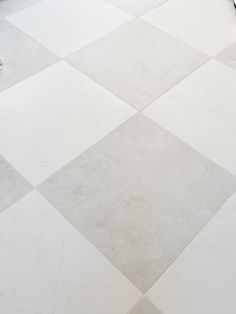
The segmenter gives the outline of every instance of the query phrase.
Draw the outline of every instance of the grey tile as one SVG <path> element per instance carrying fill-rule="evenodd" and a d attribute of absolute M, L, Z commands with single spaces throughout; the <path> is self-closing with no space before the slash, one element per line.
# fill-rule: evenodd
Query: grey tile
<path fill-rule="evenodd" d="M 8 15 L 12 13 L 14 13 L 27 7 L 39 2 L 40 0 L 0 0 L 0 19 L 1 17 L 5 17 Z"/>
<path fill-rule="evenodd" d="M 136 108 L 141 109 L 151 103 L 157 98 L 180 81 L 195 69 L 207 60 L 206 56 L 194 49 L 184 44 L 143 21 L 139 20 L 135 20 L 125 25 L 117 30 L 82 49 L 67 58 L 67 61 L 117 95 L 125 101 Z"/>
<path fill-rule="evenodd" d="M 139 16 L 153 9 L 167 1 L 168 0 L 107 0 L 110 2 L 129 13 L 136 16 Z"/>
<path fill-rule="evenodd" d="M 216 59 L 229 66 L 233 68 L 234 69 L 236 69 L 236 41 L 230 45 L 215 56 L 215 60 Z"/>
<path fill-rule="evenodd" d="M 136 305 L 130 312 L 129 314 L 164 314 L 158 310 L 147 298 L 143 298 L 141 302 Z"/>
<path fill-rule="evenodd" d="M 0 74 L 0 91 L 1 91 L 28 77 L 49 66 L 58 61 L 58 58 L 53 55 L 53 54 L 22 32 L 14 26 L 4 20 L 0 20 L 0 57 L 2 60 L 4 65 Z"/>
<path fill-rule="evenodd" d="M 97 144 L 56 173 L 38 187 L 39 191 L 120 270 L 142 291 L 146 291 L 160 276 L 168 266 L 236 189 L 236 178 L 204 157 L 147 118 L 139 114 L 133 118 Z"/>
<path fill-rule="evenodd" d="M 8 163 L 0 154 L 0 212 L 1 212 L 22 197 L 32 189 L 32 186 Z"/>

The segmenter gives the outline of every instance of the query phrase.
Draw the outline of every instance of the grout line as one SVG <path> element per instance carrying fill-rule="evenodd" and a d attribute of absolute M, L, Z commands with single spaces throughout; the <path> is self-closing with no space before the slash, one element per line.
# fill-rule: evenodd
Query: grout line
<path fill-rule="evenodd" d="M 208 225 L 208 224 L 212 222 L 215 217 L 216 217 L 218 213 L 225 205 L 233 195 L 236 191 L 236 186 L 235 189 L 224 202 L 220 207 L 214 214 L 200 229 L 192 238 L 189 242 L 190 243 L 186 244 L 179 254 L 177 254 L 175 258 L 168 264 L 164 271 L 163 271 L 159 277 L 150 287 L 145 293 L 145 297 L 147 295 L 149 291 L 153 288 L 154 285 L 158 283 L 158 282 L 162 277 L 170 268 L 175 262 L 191 244 L 199 235 Z"/>

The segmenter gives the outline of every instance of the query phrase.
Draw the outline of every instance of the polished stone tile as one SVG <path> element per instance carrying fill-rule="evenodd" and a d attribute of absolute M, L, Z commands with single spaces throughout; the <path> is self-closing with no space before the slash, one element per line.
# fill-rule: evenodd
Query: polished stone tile
<path fill-rule="evenodd" d="M 32 5 L 42 0 L 0 0 L 0 18 L 3 17 L 4 17 L 12 13 L 22 10 L 22 9 Z"/>
<path fill-rule="evenodd" d="M 37 4 L 10 16 L 6 18 L 9 21 L 45 46 L 59 56 L 62 57 L 72 53 L 82 47 L 115 29 L 133 18 L 125 12 L 104 0 L 45 0 Z"/>
<path fill-rule="evenodd" d="M 195 72 L 174 88 L 147 108 L 145 109 L 144 113 L 168 130 L 221 166 L 236 175 L 236 99 L 236 90 L 235 86 L 236 78 L 236 72 L 232 69 L 214 60 L 212 60 Z"/>
<path fill-rule="evenodd" d="M 121 271 L 141 290 L 145 291 L 154 283 L 167 267 L 190 241 L 193 237 L 221 206 L 236 188 L 236 178 L 196 152 L 150 120 L 140 114 L 128 121 L 90 149 L 67 165 L 38 187 L 39 191 L 81 232 Z"/>
<path fill-rule="evenodd" d="M 172 87 L 204 62 L 206 61 L 206 56 L 180 42 L 158 30 L 152 26 L 140 20 L 136 20 L 129 23 L 108 35 L 82 49 L 67 59 L 70 63 L 121 98 L 128 103 L 137 109 L 141 109 L 151 103 L 162 94 Z"/>
<path fill-rule="evenodd" d="M 61 61 L 56 64 L 5 91 L 0 94 L 0 151 L 17 170 L 21 173 L 34 185 L 38 184 L 99 140 L 133 115 L 135 110 L 85 76 L 70 65 Z"/>
<path fill-rule="evenodd" d="M 199 0 L 195 1 L 183 0 L 171 0 L 143 16 L 143 19 L 164 31 L 171 34 L 207 54 L 213 56 L 235 40 L 236 40 L 236 31 L 235 33 L 236 23 L 235 12 L 232 1 L 212 0 Z"/>
<path fill-rule="evenodd" d="M 231 314 L 235 314 L 236 304 L 235 292 L 236 290 L 236 283 L 235 279 L 236 275 L 236 252 L 235 248 L 236 230 L 236 194 L 234 194 L 217 214 L 197 236 L 151 289 L 147 295 L 162 309 L 164 313 L 173 314 L 197 314 L 201 313 L 214 314 L 220 314 L 224 313 Z"/>
<path fill-rule="evenodd" d="M 4 20 L 0 20 L 0 57 L 4 65 L 0 74 L 0 91 L 1 91 L 28 77 L 49 66 L 58 61 L 58 58 L 55 56 L 45 48 L 33 40 L 14 26 L 10 24 Z"/>
<path fill-rule="evenodd" d="M 129 313 L 130 314 L 163 314 L 146 298 L 144 298 L 141 302 L 136 305 Z"/>
<path fill-rule="evenodd" d="M 2 211 L 15 202 L 31 190 L 31 185 L 12 167 L 0 154 L 0 212 Z"/>
<path fill-rule="evenodd" d="M 123 314 L 128 312 L 140 298 L 140 292 L 100 253 L 37 192 L 33 191 L 2 213 L 0 217 L 0 296 L 1 313 L 8 314 L 19 313 L 66 314 L 91 314 Z"/>
<path fill-rule="evenodd" d="M 216 59 L 229 66 L 233 68 L 234 69 L 236 69 L 236 40 L 235 42 L 228 46 L 223 50 L 216 55 L 215 58 Z"/>
<path fill-rule="evenodd" d="M 107 0 L 110 2 L 124 10 L 129 13 L 133 15 L 138 16 L 145 13 L 146 12 L 153 9 L 168 0 Z"/>

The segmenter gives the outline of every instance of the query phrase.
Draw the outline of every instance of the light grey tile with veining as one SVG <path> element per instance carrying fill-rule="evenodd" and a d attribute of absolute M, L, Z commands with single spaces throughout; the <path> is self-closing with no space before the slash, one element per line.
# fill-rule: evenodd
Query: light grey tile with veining
<path fill-rule="evenodd" d="M 66 59 L 81 71 L 101 84 L 137 109 L 141 109 L 151 103 L 157 98 L 180 81 L 195 69 L 207 60 L 207 57 L 196 50 L 165 34 L 154 27 L 140 20 L 136 20 L 127 24 L 110 34 L 80 50 Z"/>
<path fill-rule="evenodd" d="M 160 276 L 167 267 L 222 205 L 236 188 L 236 178 L 204 157 L 144 116 L 139 115 L 131 119 L 90 149 L 67 165 L 38 187 L 39 191 L 81 232 L 101 251 L 142 291 L 146 291 Z"/>
<path fill-rule="evenodd" d="M 0 91 L 1 91 L 9 87 L 47 67 L 58 61 L 57 57 L 55 56 L 45 48 L 38 43 L 33 40 L 14 26 L 4 20 L 0 20 L 0 57 L 3 63 L 3 67 L 0 73 Z"/>

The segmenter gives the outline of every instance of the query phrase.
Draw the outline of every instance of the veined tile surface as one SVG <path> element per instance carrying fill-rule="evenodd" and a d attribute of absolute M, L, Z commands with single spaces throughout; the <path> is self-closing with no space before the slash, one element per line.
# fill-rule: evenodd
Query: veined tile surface
<path fill-rule="evenodd" d="M 121 271 L 142 291 L 146 291 L 154 283 L 167 267 L 235 190 L 236 186 L 236 179 L 231 175 L 202 156 L 142 115 L 137 115 L 89 150 L 74 160 L 38 187 L 39 191 L 81 232 Z"/>
<path fill-rule="evenodd" d="M 134 20 L 108 35 L 80 50 L 71 56 L 67 58 L 70 63 L 93 79 L 107 88 L 128 103 L 137 109 L 141 109 L 151 103 L 157 98 L 180 81 L 208 59 L 205 55 L 182 43 L 141 20 Z"/>
<path fill-rule="evenodd" d="M 144 110 L 145 114 L 202 153 L 212 160 L 226 169 L 236 175 L 236 99 L 236 90 L 235 86 L 236 78 L 236 72 L 232 69 L 216 61 L 211 60 L 166 94 Z"/>
<path fill-rule="evenodd" d="M 235 268 L 235 255 L 236 145 L 236 68 L 235 64 L 236 16 L 232 0 L 0 0 L 0 60 L 4 62 L 0 74 L 0 314 L 235 314 L 236 303 Z"/>
<path fill-rule="evenodd" d="M 49 66 L 57 62 L 59 59 L 45 48 L 29 37 L 24 33 L 6 21 L 2 19 L 0 22 L 0 57 L 4 65 L 0 74 L 0 91 L 1 91 L 32 75 Z"/>
<path fill-rule="evenodd" d="M 1 212 L 29 192 L 32 188 L 30 184 L 0 155 L 0 212 Z"/>
<path fill-rule="evenodd" d="M 5 91 L 0 94 L 0 151 L 15 167 L 21 173 L 34 185 L 38 184 L 78 155 L 133 115 L 135 111 L 130 106 L 111 94 L 65 62 L 61 61 L 56 64 Z"/>
<path fill-rule="evenodd" d="M 45 0 L 31 7 L 16 13 L 7 17 L 7 20 L 15 25 L 48 48 L 59 56 L 64 57 L 69 54 L 84 46 L 118 27 L 132 19 L 133 17 L 111 4 L 104 0 Z"/>
<path fill-rule="evenodd" d="M 167 271 L 152 288 L 147 295 L 162 309 L 164 313 L 173 314 L 197 314 L 201 313 L 214 314 L 222 314 L 220 313 L 235 314 L 236 302 L 235 296 L 236 286 L 235 278 L 236 274 L 236 251 L 235 247 L 236 229 L 236 194 L 234 194 L 217 214 L 171 266 Z"/>
<path fill-rule="evenodd" d="M 147 21 L 166 32 L 171 34 L 207 54 L 211 56 L 214 55 L 231 43 L 236 40 L 236 34 L 235 30 L 236 26 L 236 19 L 232 1 L 212 0 L 171 0 L 143 16 L 143 19 Z"/>
<path fill-rule="evenodd" d="M 8 314 L 16 313 L 71 314 L 101 314 L 120 314 L 127 313 L 140 296 L 140 292 L 114 267 L 83 237 L 37 192 L 33 191 L 5 211 L 0 217 L 0 297 L 1 313 Z"/>
<path fill-rule="evenodd" d="M 110 2 L 131 14 L 137 16 L 139 16 L 144 13 L 153 9 L 168 0 L 107 0 Z"/>

